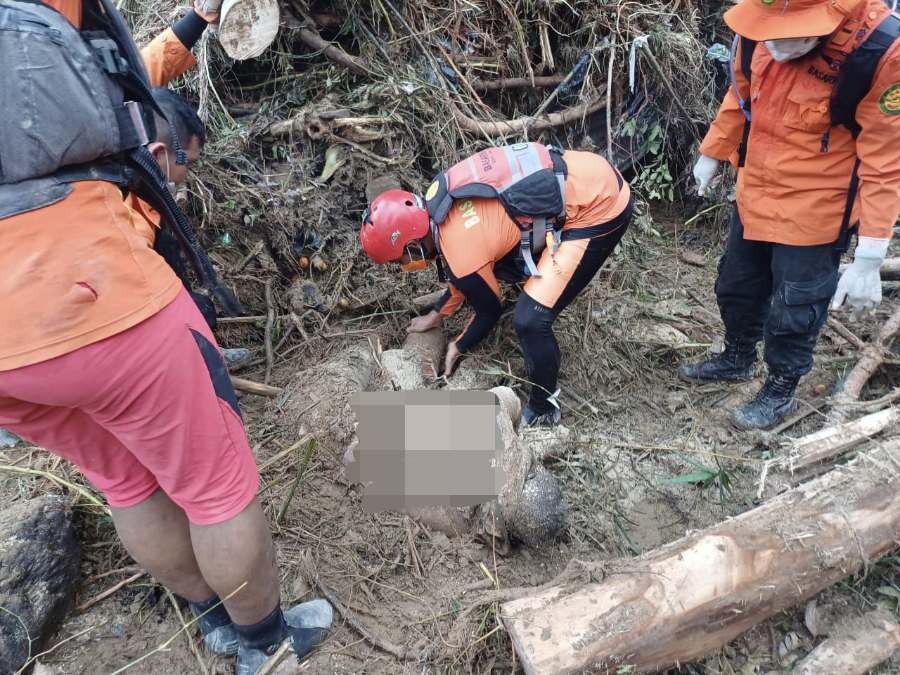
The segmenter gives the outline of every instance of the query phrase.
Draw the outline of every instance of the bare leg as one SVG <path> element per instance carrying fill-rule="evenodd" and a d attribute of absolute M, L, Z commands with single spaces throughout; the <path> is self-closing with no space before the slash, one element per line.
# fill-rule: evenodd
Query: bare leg
<path fill-rule="evenodd" d="M 120 538 L 131 556 L 146 570 L 169 589 L 190 601 L 199 602 L 209 599 L 215 593 L 204 579 L 193 550 L 189 525 L 185 513 L 159 489 L 148 499 L 133 507 L 111 509 L 113 520 Z"/>
<path fill-rule="evenodd" d="M 279 581 L 270 529 L 259 502 L 255 499 L 250 505 L 235 517 L 223 523 L 212 525 L 190 525 L 190 533 L 195 555 L 203 577 L 224 601 L 227 610 L 235 624 L 244 625 L 256 624 L 269 615 L 279 605 Z M 242 588 L 230 598 L 224 599 L 238 588 Z"/>

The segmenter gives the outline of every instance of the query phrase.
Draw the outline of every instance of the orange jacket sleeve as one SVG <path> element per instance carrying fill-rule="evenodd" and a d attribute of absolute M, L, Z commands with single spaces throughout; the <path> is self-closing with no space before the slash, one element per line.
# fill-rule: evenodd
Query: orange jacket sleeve
<path fill-rule="evenodd" d="M 152 86 L 164 86 L 194 66 L 196 61 L 191 52 L 176 36 L 171 28 L 167 28 L 158 36 L 140 51 L 144 60 Z"/>
<path fill-rule="evenodd" d="M 900 130 L 900 41 L 896 41 L 882 59 L 871 89 L 865 98 L 859 104 L 856 117 L 862 129 L 857 141 L 857 154 L 860 161 L 859 174 L 860 179 L 859 210 L 860 236 L 890 240 L 893 228 L 900 214 Z"/>
<path fill-rule="evenodd" d="M 746 119 L 734 91 L 733 86 L 729 83 L 729 88 L 721 104 L 717 115 L 710 127 L 700 147 L 700 154 L 722 161 L 731 161 L 736 164 L 736 155 L 741 140 Z M 737 48 L 734 60 L 735 74 L 739 87 L 749 96 L 749 85 L 740 72 L 741 48 L 740 43 Z"/>
<path fill-rule="evenodd" d="M 465 300 L 465 296 L 452 284 L 448 284 L 447 290 L 449 293 L 449 297 L 443 303 L 439 311 L 442 316 L 447 317 L 453 316 Z"/>

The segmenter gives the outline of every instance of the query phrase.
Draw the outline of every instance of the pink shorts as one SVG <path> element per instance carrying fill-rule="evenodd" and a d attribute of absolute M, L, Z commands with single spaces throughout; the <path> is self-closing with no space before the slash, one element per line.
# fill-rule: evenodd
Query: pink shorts
<path fill-rule="evenodd" d="M 205 525 L 226 521 L 244 510 L 258 492 L 259 478 L 228 372 L 209 328 L 188 293 L 184 290 L 162 311 L 127 331 L 51 360 L 0 373 L 0 426 L 76 464 L 86 477 L 105 494 L 111 507 L 125 508 L 141 503 L 160 488 L 185 511 L 192 524 Z"/>

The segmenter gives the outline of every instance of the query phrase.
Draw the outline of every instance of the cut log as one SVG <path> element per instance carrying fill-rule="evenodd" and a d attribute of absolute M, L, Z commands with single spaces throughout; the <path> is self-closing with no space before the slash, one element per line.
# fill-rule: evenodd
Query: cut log
<path fill-rule="evenodd" d="M 280 16 L 278 0 L 223 0 L 221 4 L 218 32 L 219 41 L 228 56 L 236 60 L 244 60 L 257 57 L 271 45 L 278 33 Z"/>
<path fill-rule="evenodd" d="M 900 408 L 888 408 L 853 421 L 832 426 L 792 441 L 783 456 L 768 461 L 763 466 L 758 497 L 771 496 L 822 473 L 829 468 L 828 463 L 879 434 L 891 425 L 900 420 Z"/>
<path fill-rule="evenodd" d="M 426 379 L 434 379 L 443 366 L 443 360 L 447 344 L 447 339 L 442 329 L 438 327 L 422 333 L 409 333 L 404 342 L 404 352 L 411 355 L 417 355 L 418 366 Z"/>
<path fill-rule="evenodd" d="M 818 646 L 791 671 L 798 675 L 820 675 L 828 673 L 838 673 L 842 675 L 864 675 L 891 656 L 900 649 L 900 625 L 886 610 L 875 610 L 855 620 L 850 621 Z"/>
<path fill-rule="evenodd" d="M 894 548 L 900 536 L 900 448 L 882 447 L 736 518 L 691 534 L 636 559 L 610 564 L 608 577 L 602 582 L 585 585 L 560 585 L 501 605 L 501 617 L 527 675 L 586 672 L 614 672 L 621 666 L 633 666 L 632 672 L 651 672 L 696 659 L 727 643 L 756 624 L 793 605 L 799 604 Z"/>

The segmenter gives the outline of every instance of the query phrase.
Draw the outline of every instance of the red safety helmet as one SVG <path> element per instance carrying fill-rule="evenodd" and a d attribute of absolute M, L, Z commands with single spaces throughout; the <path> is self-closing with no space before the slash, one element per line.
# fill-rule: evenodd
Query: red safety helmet
<path fill-rule="evenodd" d="M 383 264 L 401 258 L 408 243 L 422 238 L 429 233 L 429 216 L 421 198 L 408 191 L 393 189 L 384 192 L 375 199 L 363 215 L 363 221 L 360 233 L 360 242 L 368 257 L 377 264 Z"/>

